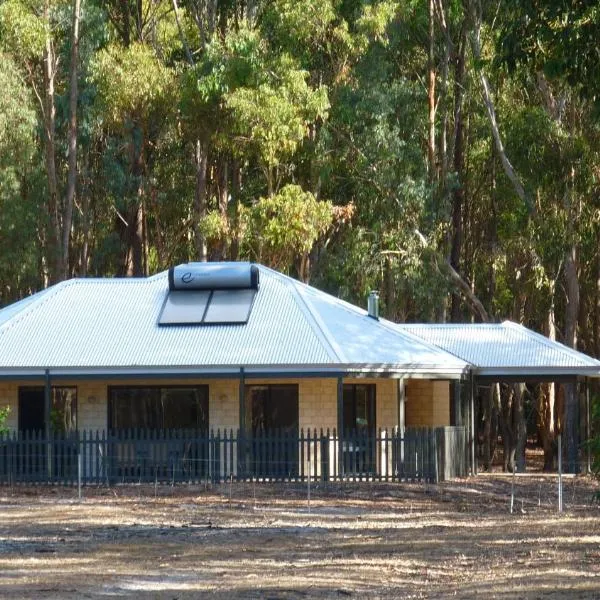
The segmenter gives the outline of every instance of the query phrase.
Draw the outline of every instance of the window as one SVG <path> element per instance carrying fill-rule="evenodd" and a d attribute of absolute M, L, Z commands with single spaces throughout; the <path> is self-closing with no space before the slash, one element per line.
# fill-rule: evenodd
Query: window
<path fill-rule="evenodd" d="M 208 385 L 200 386 L 177 386 L 161 387 L 157 386 L 137 387 L 110 387 L 109 392 L 109 405 L 108 410 L 109 428 L 114 429 L 195 429 L 207 431 L 209 426 L 208 411 Z"/>
<path fill-rule="evenodd" d="M 242 460 L 249 473 L 255 476 L 268 478 L 295 477 L 298 472 L 298 425 L 299 421 L 298 398 L 298 386 L 291 384 L 285 385 L 247 385 L 245 389 L 246 430 L 251 439 L 242 451 Z"/>
<path fill-rule="evenodd" d="M 343 387 L 343 423 L 344 433 L 350 433 L 355 432 L 360 435 L 374 435 L 376 427 L 375 424 L 375 395 L 376 386 L 373 384 L 345 384 Z"/>
<path fill-rule="evenodd" d="M 375 396 L 376 386 L 372 384 L 346 384 L 343 388 L 343 436 L 342 449 L 343 471 L 348 474 L 358 474 L 371 473 L 375 472 L 376 454 L 375 435 L 376 431 L 375 420 Z"/>
<path fill-rule="evenodd" d="M 52 386 L 51 391 L 50 422 L 51 431 L 63 433 L 75 431 L 77 427 L 77 387 L 64 387 Z M 19 387 L 19 430 L 24 431 L 45 431 L 45 387 Z"/>
<path fill-rule="evenodd" d="M 298 399 L 298 386 L 291 384 L 283 385 L 246 385 L 246 429 L 254 435 L 275 430 L 290 433 L 297 433 L 299 420 Z"/>

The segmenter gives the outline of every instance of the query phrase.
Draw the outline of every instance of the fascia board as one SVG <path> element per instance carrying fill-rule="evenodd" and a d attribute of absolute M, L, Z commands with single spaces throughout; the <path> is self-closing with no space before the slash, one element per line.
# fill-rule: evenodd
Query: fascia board
<path fill-rule="evenodd" d="M 522 333 L 531 339 L 552 350 L 559 351 L 587 364 L 592 368 L 600 369 L 600 361 L 597 360 L 585 354 L 554 340 L 551 340 L 544 336 L 517 323 L 508 320 L 503 322 L 502 321 L 502 326 L 516 330 Z"/>

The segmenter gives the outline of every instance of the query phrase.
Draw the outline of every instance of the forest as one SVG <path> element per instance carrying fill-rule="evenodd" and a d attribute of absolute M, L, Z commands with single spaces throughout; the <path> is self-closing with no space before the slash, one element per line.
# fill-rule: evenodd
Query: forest
<path fill-rule="evenodd" d="M 455 322 L 515 321 L 594 356 L 600 356 L 600 176 L 600 9 L 595 1 L 531 0 L 0 0 L 0 307 L 70 277 L 148 275 L 189 260 L 249 260 L 264 263 L 363 307 L 369 290 L 380 290 L 382 315 L 394 321 Z M 553 386 L 539 386 L 528 392 L 548 462 L 562 418 Z M 518 388 L 490 401 L 485 422 L 520 428 L 524 401 Z"/>

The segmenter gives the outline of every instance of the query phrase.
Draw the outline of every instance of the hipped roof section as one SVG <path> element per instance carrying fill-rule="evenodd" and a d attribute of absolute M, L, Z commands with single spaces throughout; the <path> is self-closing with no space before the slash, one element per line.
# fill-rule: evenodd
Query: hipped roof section
<path fill-rule="evenodd" d="M 158 324 L 159 313 L 169 291 L 167 272 L 148 278 L 76 279 L 66 281 L 0 311 L 0 376 L 42 375 L 46 369 L 59 376 L 94 375 L 232 375 L 244 368 L 246 375 L 339 374 L 405 375 L 451 378 L 461 377 L 470 370 L 468 363 L 405 331 L 400 331 L 390 322 L 372 319 L 364 310 L 260 265 L 260 288 L 247 324 L 200 326 L 189 325 L 162 327 Z"/>
<path fill-rule="evenodd" d="M 521 325 L 508 321 L 494 324 L 404 324 L 395 326 L 400 332 L 409 332 L 473 365 L 475 374 L 482 377 L 495 378 L 508 378 L 525 380 L 529 377 L 550 380 L 554 377 L 565 376 L 585 376 L 596 377 L 600 376 L 600 361 L 545 337 Z"/>

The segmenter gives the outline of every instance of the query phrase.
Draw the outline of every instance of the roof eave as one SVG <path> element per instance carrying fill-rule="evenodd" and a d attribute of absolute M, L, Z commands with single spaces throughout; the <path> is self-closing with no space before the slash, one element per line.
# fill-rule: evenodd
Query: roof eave
<path fill-rule="evenodd" d="M 162 378 L 238 378 L 242 375 L 247 378 L 357 377 L 394 378 L 408 377 L 438 379 L 460 379 L 466 376 L 470 370 L 468 366 L 438 367 L 429 365 L 367 364 L 332 364 L 254 365 L 180 366 L 135 366 L 123 367 L 107 366 L 85 367 L 42 367 L 20 368 L 0 368 L 0 379 L 43 379 L 48 375 L 54 379 Z"/>
<path fill-rule="evenodd" d="M 549 366 L 521 366 L 515 367 L 503 366 L 501 367 L 474 367 L 473 372 L 475 377 L 491 379 L 495 378 L 500 379 L 507 379 L 525 381 L 535 379 L 540 380 L 551 381 L 562 378 L 575 378 L 579 377 L 600 378 L 600 368 L 593 366 L 573 366 L 569 367 Z"/>

